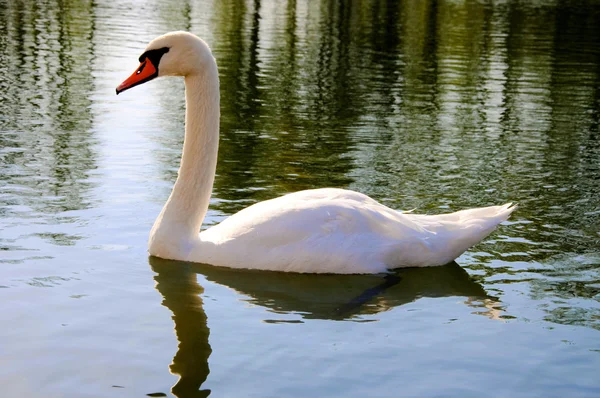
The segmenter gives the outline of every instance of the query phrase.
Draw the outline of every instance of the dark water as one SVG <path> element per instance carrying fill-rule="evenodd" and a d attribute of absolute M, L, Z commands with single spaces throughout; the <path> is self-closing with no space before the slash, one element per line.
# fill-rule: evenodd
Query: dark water
<path fill-rule="evenodd" d="M 424 1 L 210 1 L 186 2 L 34 1 L 0 0 L 0 395 L 14 397 L 142 397 L 156 392 L 182 397 L 294 397 L 317 396 L 372 397 L 418 396 L 461 397 L 595 397 L 600 395 L 600 22 L 600 4 L 596 1 L 480 2 Z M 147 258 L 146 236 L 176 177 L 183 136 L 183 83 L 175 79 L 154 81 L 116 98 L 113 88 L 132 72 L 148 40 L 177 28 L 192 31 L 210 42 L 219 64 L 222 92 L 222 124 L 218 172 L 207 222 L 213 224 L 252 203 L 300 189 L 333 186 L 359 190 L 392 207 L 434 213 L 516 201 L 521 208 L 498 231 L 449 266 L 426 269 L 405 269 L 389 276 L 319 276 L 240 271 Z"/>

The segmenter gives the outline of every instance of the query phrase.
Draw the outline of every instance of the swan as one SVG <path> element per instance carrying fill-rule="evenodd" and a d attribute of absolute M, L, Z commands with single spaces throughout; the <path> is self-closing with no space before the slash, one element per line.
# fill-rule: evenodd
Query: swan
<path fill-rule="evenodd" d="M 150 255 L 167 259 L 229 267 L 307 273 L 363 274 L 380 273 L 399 267 L 418 267 L 443 265 L 451 262 L 490 233 L 516 209 L 510 204 L 465 210 L 443 215 L 422 215 L 393 210 L 363 194 L 349 190 L 333 188 L 305 190 L 251 205 L 214 226 L 199 233 L 208 208 L 215 175 L 219 140 L 220 94 L 217 65 L 209 47 L 203 40 L 188 32 L 171 32 L 152 40 L 139 58 L 140 66 L 115 89 L 117 94 L 158 77 L 167 76 L 184 76 L 186 105 L 184 142 L 179 172 L 170 196 L 151 229 L 148 245 Z"/>

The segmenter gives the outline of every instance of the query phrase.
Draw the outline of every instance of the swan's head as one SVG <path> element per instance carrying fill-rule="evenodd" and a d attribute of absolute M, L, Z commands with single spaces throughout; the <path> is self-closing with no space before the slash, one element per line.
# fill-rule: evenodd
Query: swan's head
<path fill-rule="evenodd" d="M 204 70 L 216 68 L 216 64 L 209 47 L 204 41 L 191 33 L 179 31 L 168 33 L 151 41 L 139 58 L 140 65 L 131 76 L 121 83 L 116 89 L 117 94 L 135 86 L 139 85 L 161 76 L 186 76 L 200 72 Z"/>

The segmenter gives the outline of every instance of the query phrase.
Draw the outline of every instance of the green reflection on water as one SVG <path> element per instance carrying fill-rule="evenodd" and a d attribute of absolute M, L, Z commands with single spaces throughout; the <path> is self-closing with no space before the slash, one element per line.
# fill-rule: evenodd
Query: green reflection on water
<path fill-rule="evenodd" d="M 16 217 L 26 217 L 46 213 L 56 213 L 89 207 L 90 199 L 87 192 L 93 184 L 88 179 L 96 164 L 91 130 L 90 93 L 93 89 L 91 67 L 94 57 L 92 39 L 94 28 L 90 2 L 74 2 L 42 3 L 12 1 L 0 11 L 2 40 L 4 44 L 0 50 L 0 70 L 4 76 L 0 81 L 0 146 L 2 153 L 0 178 L 6 203 L 17 206 Z M 14 214 L 8 207 L 8 215 Z M 3 213 L 7 211 L 3 205 Z"/>

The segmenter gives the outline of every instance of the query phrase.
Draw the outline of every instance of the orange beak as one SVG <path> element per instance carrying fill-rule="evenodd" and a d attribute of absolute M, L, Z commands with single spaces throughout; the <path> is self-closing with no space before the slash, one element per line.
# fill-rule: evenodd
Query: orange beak
<path fill-rule="evenodd" d="M 149 58 L 146 58 L 140 65 L 135 72 L 120 84 L 116 89 L 116 95 L 126 90 L 151 80 L 158 76 L 158 71 Z"/>

